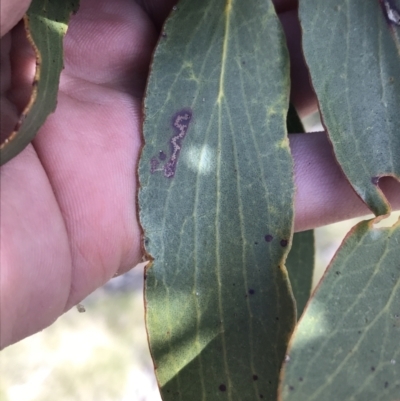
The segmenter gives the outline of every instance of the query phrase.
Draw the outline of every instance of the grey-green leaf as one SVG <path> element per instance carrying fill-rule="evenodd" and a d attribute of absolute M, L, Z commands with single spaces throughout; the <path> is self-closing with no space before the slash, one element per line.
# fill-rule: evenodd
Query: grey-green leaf
<path fill-rule="evenodd" d="M 313 230 L 309 230 L 304 232 L 294 233 L 292 246 L 286 261 L 286 266 L 288 271 L 293 293 L 296 301 L 297 311 L 297 318 L 299 319 L 310 296 L 311 292 L 314 268 L 315 260 L 315 243 Z M 305 132 L 303 124 L 294 106 L 290 104 L 287 117 L 287 127 L 288 133 L 297 134 L 301 134 Z"/>
<path fill-rule="evenodd" d="M 314 269 L 315 255 L 315 251 L 314 230 L 309 230 L 303 232 L 295 233 L 293 237 L 293 243 L 286 262 L 286 266 L 288 271 L 291 284 L 297 307 L 297 316 L 299 319 L 303 312 L 305 306 L 309 299 L 311 293 Z"/>
<path fill-rule="evenodd" d="M 0 164 L 4 164 L 23 150 L 32 140 L 49 115 L 54 111 L 56 106 L 60 74 L 63 68 L 63 40 L 71 13 L 77 11 L 79 4 L 79 0 L 33 0 L 24 18 L 25 27 L 30 41 L 36 53 L 36 73 L 33 83 L 31 97 L 14 130 L 0 145 Z"/>
<path fill-rule="evenodd" d="M 389 207 L 378 187 L 379 177 L 390 175 L 400 179 L 400 137 L 399 133 L 400 121 L 400 22 L 396 23 L 392 20 L 400 8 L 400 0 L 375 0 L 371 1 L 359 0 L 301 0 L 300 5 L 300 15 L 303 32 L 304 53 L 309 67 L 313 84 L 320 102 L 320 110 L 338 161 L 354 189 L 376 215 L 383 215 L 389 212 Z"/>
<path fill-rule="evenodd" d="M 354 401 L 395 401 L 400 399 L 400 221 L 393 228 L 374 228 L 372 221 L 364 221 L 356 226 L 346 238 L 307 307 L 292 338 L 288 351 L 290 359 L 285 365 L 280 401 L 335 401 L 339 400 Z"/>
<path fill-rule="evenodd" d="M 145 101 L 144 146 L 139 167 L 141 189 L 139 194 L 140 218 L 144 233 L 146 250 L 154 260 L 146 272 L 145 294 L 147 330 L 163 400 L 250 400 L 257 399 L 276 401 L 278 377 L 289 337 L 295 322 L 294 302 L 283 262 L 290 246 L 293 215 L 293 169 L 285 126 L 289 91 L 288 60 L 283 33 L 271 2 L 262 0 L 241 1 L 185 0 L 178 5 L 167 23 L 155 53 Z"/>

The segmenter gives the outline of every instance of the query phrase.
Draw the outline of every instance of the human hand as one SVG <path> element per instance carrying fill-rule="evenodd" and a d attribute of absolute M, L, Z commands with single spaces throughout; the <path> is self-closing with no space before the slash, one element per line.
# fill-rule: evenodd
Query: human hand
<path fill-rule="evenodd" d="M 65 40 L 65 69 L 62 74 L 56 112 L 49 117 L 31 145 L 1 168 L 0 203 L 1 254 L 0 265 L 0 345 L 4 347 L 46 327 L 59 316 L 113 276 L 125 272 L 141 260 L 140 231 L 136 211 L 136 167 L 141 146 L 140 126 L 142 98 L 152 52 L 156 43 L 160 27 L 174 1 L 152 0 L 81 0 L 80 10 L 72 19 Z M 295 160 L 297 190 L 295 208 L 296 214 L 295 227 L 299 231 L 357 215 L 366 214 L 368 210 L 354 193 L 334 161 L 328 141 L 322 133 L 290 138 Z M 1 0 L 2 64 L 1 81 L 2 136 L 9 131 L 26 102 L 35 64 L 34 56 L 26 42 L 20 26 L 10 31 L 22 16 L 29 4 L 29 0 Z M 296 2 L 291 0 L 277 0 L 276 4 L 288 35 L 293 65 L 293 85 L 292 100 L 302 115 L 316 109 L 317 103 L 310 86 L 299 46 L 300 42 L 295 10 Z M 389 182 L 387 192 L 391 201 L 400 200 L 400 187 Z"/>
<path fill-rule="evenodd" d="M 113 276 L 125 272 L 141 260 L 140 233 L 136 215 L 136 178 L 135 171 L 141 143 L 140 129 L 141 115 L 141 102 L 152 52 L 158 36 L 155 22 L 163 19 L 168 11 L 166 1 L 150 15 L 135 1 L 82 0 L 80 10 L 71 22 L 70 29 L 65 39 L 65 69 L 62 73 L 56 113 L 50 116 L 32 143 L 19 155 L 1 168 L 1 347 L 5 346 L 42 329 L 50 324 L 59 316 Z M 7 120 L 5 129 L 10 128 L 20 109 L 25 105 L 35 63 L 34 56 L 19 26 L 2 37 L 2 121 Z M 28 6 L 29 0 L 3 0 L 1 16 L 1 32 L 11 28 L 10 20 L 18 21 Z M 11 68 L 6 68 L 11 59 Z"/>

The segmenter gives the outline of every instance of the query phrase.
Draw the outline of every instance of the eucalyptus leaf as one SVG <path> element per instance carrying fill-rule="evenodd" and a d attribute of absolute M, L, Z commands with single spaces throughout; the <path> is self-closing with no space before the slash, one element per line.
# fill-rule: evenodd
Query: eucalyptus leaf
<path fill-rule="evenodd" d="M 284 263 L 291 242 L 293 218 L 293 168 L 285 125 L 288 106 L 289 80 L 288 58 L 283 32 L 271 2 L 262 0 L 241 1 L 185 0 L 176 7 L 166 24 L 155 52 L 145 100 L 144 145 L 139 166 L 140 190 L 139 195 L 140 215 L 146 251 L 153 261 L 146 271 L 145 300 L 148 335 L 158 381 L 164 400 L 276 400 L 279 373 L 289 338 L 295 323 L 295 307 Z"/>
<path fill-rule="evenodd" d="M 293 292 L 296 302 L 298 319 L 302 315 L 304 308 L 310 297 L 314 270 L 315 258 L 315 247 L 314 230 L 303 231 L 305 232 L 294 233 L 292 246 L 287 259 L 286 264 Z"/>
<path fill-rule="evenodd" d="M 63 68 L 63 39 L 68 27 L 68 23 L 71 13 L 76 12 L 79 5 L 79 0 L 33 0 L 24 18 L 24 23 L 28 38 L 34 49 L 36 56 L 36 71 L 32 87 L 32 93 L 30 99 L 21 116 L 13 132 L 0 144 L 0 164 L 4 164 L 23 150 L 32 140 L 47 118 L 56 108 L 60 74 Z"/>
<path fill-rule="evenodd" d="M 315 247 L 314 230 L 307 230 L 309 231 L 299 232 L 294 234 L 293 239 L 292 246 L 286 261 L 286 266 L 288 271 L 293 293 L 296 301 L 297 311 L 297 318 L 299 319 L 310 296 L 311 292 L 315 260 Z M 287 127 L 288 133 L 295 134 L 304 134 L 305 130 L 302 122 L 294 106 L 290 104 L 287 116 Z"/>
<path fill-rule="evenodd" d="M 327 129 L 337 159 L 354 189 L 376 215 L 386 215 L 390 209 L 378 186 L 379 177 L 391 175 L 400 179 L 400 137 L 399 133 L 400 119 L 400 22 L 395 23 L 395 17 L 400 9 L 400 0 L 367 1 L 363 0 L 301 0 L 300 5 L 300 16 L 303 33 L 303 45 L 313 84 L 319 100 L 323 122 Z"/>
<path fill-rule="evenodd" d="M 354 401 L 394 401 L 400 398 L 400 223 L 390 228 L 374 228 L 373 221 L 365 221 L 358 224 L 347 236 L 311 299 L 295 331 L 288 350 L 289 357 L 284 369 L 280 400 L 289 401 L 335 401 L 339 400 Z"/>

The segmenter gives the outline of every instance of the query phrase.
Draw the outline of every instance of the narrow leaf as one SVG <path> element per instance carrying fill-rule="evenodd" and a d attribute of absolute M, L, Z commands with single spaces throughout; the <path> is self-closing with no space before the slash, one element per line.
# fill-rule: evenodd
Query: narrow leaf
<path fill-rule="evenodd" d="M 158 380 L 164 400 L 248 400 L 253 399 L 276 400 L 278 375 L 295 318 L 294 305 L 286 270 L 283 263 L 291 242 L 294 191 L 292 165 L 285 125 L 289 91 L 288 60 L 283 33 L 271 2 L 262 0 L 240 1 L 186 0 L 179 3 L 166 25 L 155 54 L 145 102 L 144 145 L 139 168 L 141 188 L 139 193 L 140 217 L 144 232 L 146 250 L 154 260 L 147 270 L 145 294 L 147 329 Z"/>
<path fill-rule="evenodd" d="M 400 179 L 400 137 L 399 133 L 400 119 L 399 107 L 400 103 L 400 22 L 394 17 L 399 16 L 400 0 L 375 0 L 371 1 L 359 0 L 305 0 L 300 2 L 300 15 L 303 32 L 303 45 L 313 84 L 320 102 L 320 110 L 338 161 L 354 189 L 376 215 L 385 215 L 391 210 L 378 186 L 379 176 L 393 176 Z"/>
<path fill-rule="evenodd" d="M 286 266 L 288 271 L 293 293 L 296 301 L 297 311 L 297 318 L 299 319 L 310 296 L 311 292 L 314 268 L 315 260 L 315 242 L 313 229 L 309 231 L 294 233 L 292 245 L 286 262 Z M 294 106 L 290 104 L 287 116 L 287 129 L 289 134 L 304 134 L 305 130 L 302 122 Z"/>
<path fill-rule="evenodd" d="M 339 400 L 354 401 L 372 400 L 377 401 L 395 401 L 400 400 L 400 220 L 395 227 L 379 229 L 373 227 L 373 221 L 364 221 L 356 226 L 346 238 L 307 307 L 292 338 L 288 352 L 290 359 L 285 365 L 283 378 L 281 400 L 290 401 L 335 401 Z"/>
<path fill-rule="evenodd" d="M 310 230 L 294 234 L 292 246 L 286 261 L 286 266 L 288 271 L 291 284 L 297 307 L 297 316 L 299 319 L 303 312 L 304 308 L 310 297 L 314 270 L 315 252 L 314 230 Z"/>
<path fill-rule="evenodd" d="M 71 13 L 76 11 L 80 0 L 33 0 L 24 18 L 24 23 L 28 38 L 33 47 L 36 54 L 36 71 L 34 80 L 32 84 L 32 93 L 28 104 L 22 113 L 15 129 L 11 134 L 0 146 L 0 164 L 4 164 L 23 150 L 32 140 L 46 119 L 55 109 L 56 105 L 60 74 L 63 68 L 63 38 L 67 30 L 67 25 Z"/>

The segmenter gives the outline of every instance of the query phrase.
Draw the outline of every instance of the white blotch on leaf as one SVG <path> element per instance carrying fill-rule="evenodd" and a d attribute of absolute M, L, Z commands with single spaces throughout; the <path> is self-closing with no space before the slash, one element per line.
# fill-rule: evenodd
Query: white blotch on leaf
<path fill-rule="evenodd" d="M 202 146 L 191 146 L 185 153 L 184 159 L 188 167 L 192 170 L 201 174 L 207 174 L 211 173 L 215 165 L 215 151 L 211 149 L 207 144 Z"/>

